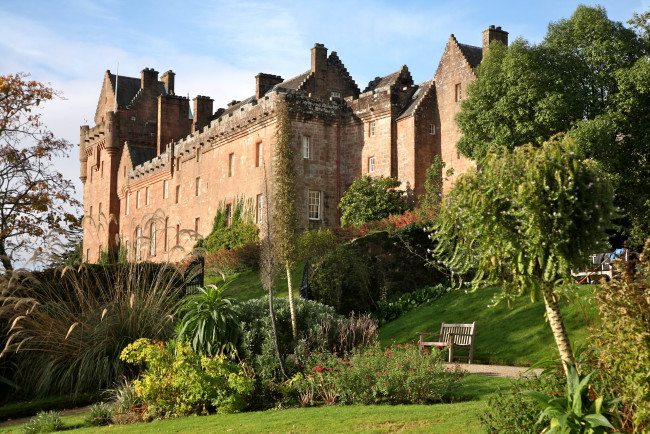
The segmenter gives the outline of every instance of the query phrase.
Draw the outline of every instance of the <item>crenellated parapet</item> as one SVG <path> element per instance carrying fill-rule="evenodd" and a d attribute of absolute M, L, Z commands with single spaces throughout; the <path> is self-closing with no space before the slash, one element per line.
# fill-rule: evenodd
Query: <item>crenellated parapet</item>
<path fill-rule="evenodd" d="M 169 148 L 167 151 L 150 160 L 127 171 L 127 177 L 128 181 L 138 180 L 157 174 L 161 172 L 170 170 L 171 166 L 171 158 Z"/>

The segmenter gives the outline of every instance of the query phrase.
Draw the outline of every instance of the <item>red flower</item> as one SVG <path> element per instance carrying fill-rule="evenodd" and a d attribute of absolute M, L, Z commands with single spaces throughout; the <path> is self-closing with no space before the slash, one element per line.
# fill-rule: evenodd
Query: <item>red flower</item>
<path fill-rule="evenodd" d="M 316 367 L 312 368 L 318 372 L 322 372 L 325 368 L 321 366 L 314 366 Z"/>

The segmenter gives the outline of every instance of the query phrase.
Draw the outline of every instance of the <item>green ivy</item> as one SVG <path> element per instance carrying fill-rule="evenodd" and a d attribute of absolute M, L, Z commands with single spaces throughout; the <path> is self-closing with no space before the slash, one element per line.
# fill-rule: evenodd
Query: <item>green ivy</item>
<path fill-rule="evenodd" d="M 228 223 L 227 204 L 221 202 L 219 206 L 213 222 L 213 227 L 211 233 L 205 238 L 198 241 L 195 247 L 201 247 L 205 248 L 207 252 L 214 252 L 223 249 L 231 250 L 250 243 L 254 243 L 258 241 L 258 229 L 254 222 L 253 211 L 250 201 L 246 201 L 241 198 L 237 198 L 230 204 L 232 211 L 232 219 Z"/>

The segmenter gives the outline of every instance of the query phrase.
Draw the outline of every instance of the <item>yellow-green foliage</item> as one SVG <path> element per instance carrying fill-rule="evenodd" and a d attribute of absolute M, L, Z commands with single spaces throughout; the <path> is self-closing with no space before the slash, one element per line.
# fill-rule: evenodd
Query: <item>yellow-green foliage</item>
<path fill-rule="evenodd" d="M 247 403 L 246 399 L 253 390 L 253 383 L 251 378 L 242 368 L 220 356 L 211 357 L 201 356 L 194 352 L 187 343 L 171 341 L 167 344 L 146 339 L 140 339 L 124 348 L 120 358 L 126 362 L 145 365 L 144 373 L 135 382 L 135 392 L 146 403 L 164 416 L 196 414 L 204 411 L 209 404 L 219 413 L 231 413 L 243 410 Z"/>
<path fill-rule="evenodd" d="M 634 423 L 638 430 L 645 432 L 641 427 L 650 428 L 650 378 L 649 374 L 650 360 L 650 239 L 645 244 L 644 252 L 637 267 L 630 263 L 621 277 L 606 284 L 596 295 L 603 328 L 595 332 L 595 339 L 600 351 L 599 359 L 604 369 L 613 375 L 615 384 L 619 385 L 622 396 L 635 410 Z"/>
<path fill-rule="evenodd" d="M 543 285 L 555 285 L 559 279 L 570 278 L 570 268 L 582 265 L 592 253 L 606 250 L 607 229 L 614 214 L 611 187 L 593 162 L 584 160 L 571 140 L 561 136 L 549 141 L 539 148 L 527 144 L 511 151 L 501 148 L 490 151 L 482 161 L 480 167 L 460 177 L 454 188 L 445 199 L 432 239 L 437 242 L 434 255 L 441 259 L 443 265 L 458 273 L 477 270 L 474 281 L 501 286 L 504 290 L 502 296 L 510 302 L 513 297 L 529 291 L 533 300 L 539 296 Z"/>

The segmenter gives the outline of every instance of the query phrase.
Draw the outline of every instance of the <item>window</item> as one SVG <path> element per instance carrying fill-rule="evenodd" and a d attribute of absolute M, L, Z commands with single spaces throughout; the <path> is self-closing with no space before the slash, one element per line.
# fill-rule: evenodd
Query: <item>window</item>
<path fill-rule="evenodd" d="M 180 185 L 178 185 L 176 186 L 175 197 L 175 203 L 178 204 L 180 199 Z"/>
<path fill-rule="evenodd" d="M 196 151 L 196 161 L 198 164 L 201 160 L 201 156 L 202 152 L 201 153 L 201 148 L 198 148 Z"/>
<path fill-rule="evenodd" d="M 258 194 L 257 197 L 256 218 L 256 222 L 261 223 L 263 219 L 264 204 L 263 195 L 263 194 Z"/>
<path fill-rule="evenodd" d="M 375 121 L 371 121 L 369 125 L 369 136 L 371 137 L 375 137 L 375 133 L 376 125 Z"/>
<path fill-rule="evenodd" d="M 90 181 L 92 184 L 93 180 L 94 175 L 93 175 L 95 170 L 94 167 L 91 167 L 90 172 Z"/>
<path fill-rule="evenodd" d="M 262 142 L 258 142 L 256 145 L 256 156 L 255 165 L 256 167 L 260 167 L 263 162 L 263 146 Z"/>
<path fill-rule="evenodd" d="M 146 187 L 145 194 L 145 204 L 148 205 L 150 204 L 150 188 L 148 187 Z"/>
<path fill-rule="evenodd" d="M 308 199 L 308 215 L 310 220 L 320 220 L 321 217 L 320 212 L 320 201 L 321 191 L 309 190 Z"/>
<path fill-rule="evenodd" d="M 105 177 L 104 176 L 104 161 L 102 161 L 101 164 L 101 178 Z"/>
<path fill-rule="evenodd" d="M 429 127 L 429 131 L 430 135 L 435 135 L 436 133 L 436 126 L 434 124 L 430 124 Z"/>
<path fill-rule="evenodd" d="M 230 153 L 229 156 L 229 177 L 233 177 L 234 175 L 235 156 L 234 153 Z"/>
<path fill-rule="evenodd" d="M 310 158 L 310 137 L 308 136 L 302 136 L 302 150 L 303 158 L 308 159 Z"/>
<path fill-rule="evenodd" d="M 181 162 L 180 157 L 177 157 L 176 160 L 176 169 L 179 173 L 180 172 L 181 166 Z"/>
<path fill-rule="evenodd" d="M 456 102 L 458 102 L 462 101 L 462 88 L 460 83 L 457 83 L 455 87 L 455 94 Z"/>
<path fill-rule="evenodd" d="M 331 97 L 334 98 L 341 98 L 341 96 L 340 92 L 334 91 L 331 92 Z"/>
<path fill-rule="evenodd" d="M 130 250 L 129 252 L 130 245 L 129 240 L 126 240 L 125 243 L 125 248 L 126 258 L 129 259 L 130 255 Z"/>
<path fill-rule="evenodd" d="M 90 249 L 87 249 L 86 252 L 86 261 L 89 262 L 90 262 Z"/>
<path fill-rule="evenodd" d="M 126 206 L 125 215 L 129 215 L 130 211 L 130 193 L 127 193 L 126 196 Z"/>
<path fill-rule="evenodd" d="M 141 258 L 141 238 L 142 232 L 140 227 L 136 227 L 136 260 L 140 260 Z"/>
<path fill-rule="evenodd" d="M 91 219 L 93 215 L 93 207 L 91 204 L 90 209 L 89 213 Z"/>
<path fill-rule="evenodd" d="M 194 228 L 195 232 L 199 233 L 200 223 L 200 218 L 198 217 L 196 217 L 194 223 Z"/>
<path fill-rule="evenodd" d="M 124 166 L 123 171 L 123 177 L 126 178 L 127 172 L 127 168 L 128 167 Z"/>
<path fill-rule="evenodd" d="M 200 196 L 201 188 L 201 178 L 199 177 L 196 178 L 195 191 L 195 196 Z"/>
<path fill-rule="evenodd" d="M 102 204 L 100 201 L 98 209 L 98 218 L 101 222 L 102 214 Z"/>
<path fill-rule="evenodd" d="M 368 172 L 370 173 L 374 173 L 375 171 L 375 158 L 374 156 L 370 156 L 368 160 Z"/>
<path fill-rule="evenodd" d="M 178 224 L 177 223 L 176 228 L 175 245 L 179 245 L 180 243 L 180 225 Z"/>
<path fill-rule="evenodd" d="M 165 252 L 167 252 L 169 248 L 168 237 L 169 222 L 169 218 L 168 217 L 165 219 L 164 236 L 164 243 L 163 247 Z"/>
<path fill-rule="evenodd" d="M 156 254 L 156 227 L 155 223 L 152 223 L 150 227 L 150 256 L 155 256 Z"/>
<path fill-rule="evenodd" d="M 169 195 L 169 180 L 165 180 L 164 182 L 163 189 L 163 195 L 164 199 L 167 199 Z"/>
<path fill-rule="evenodd" d="M 232 204 L 226 204 L 225 209 L 226 225 L 227 227 L 231 225 L 232 223 Z"/>
<path fill-rule="evenodd" d="M 137 210 L 140 206 L 140 201 L 141 193 L 139 189 L 136 194 L 136 208 Z"/>

